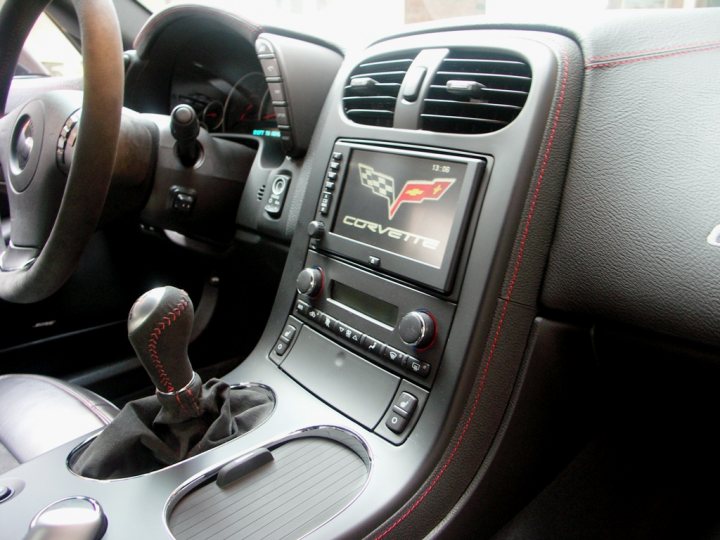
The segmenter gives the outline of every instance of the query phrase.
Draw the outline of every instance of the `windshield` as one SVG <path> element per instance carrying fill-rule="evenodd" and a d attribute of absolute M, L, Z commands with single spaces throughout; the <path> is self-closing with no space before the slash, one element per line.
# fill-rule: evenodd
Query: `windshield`
<path fill-rule="evenodd" d="M 541 20 L 558 14 L 564 18 L 612 9 L 720 7 L 720 0 L 358 0 L 208 0 L 191 2 L 210 5 L 234 12 L 248 19 L 269 25 L 293 27 L 325 37 L 339 43 L 345 43 L 370 39 L 374 36 L 389 33 L 406 24 L 470 15 L 508 18 L 522 17 L 523 21 Z M 138 0 L 153 13 L 169 5 L 188 2 L 184 0 Z"/>

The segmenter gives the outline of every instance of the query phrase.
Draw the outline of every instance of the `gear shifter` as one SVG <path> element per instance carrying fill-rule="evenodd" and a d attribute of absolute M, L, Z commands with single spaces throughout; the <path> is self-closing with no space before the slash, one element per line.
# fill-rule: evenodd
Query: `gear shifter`
<path fill-rule="evenodd" d="M 190 414 L 197 408 L 197 396 L 193 391 L 193 386 L 198 387 L 199 378 L 193 371 L 187 352 L 193 325 L 194 313 L 192 302 L 185 291 L 172 287 L 160 287 L 143 294 L 132 307 L 128 319 L 128 337 L 138 357 L 152 380 L 162 407 L 174 415 L 179 413 Z"/>
<path fill-rule="evenodd" d="M 220 380 L 212 379 L 203 384 L 199 376 L 193 370 L 188 355 L 188 346 L 193 326 L 194 312 L 192 302 L 185 291 L 169 286 L 154 289 L 142 295 L 131 308 L 128 320 L 129 339 L 140 361 L 148 373 L 155 387 L 155 395 L 129 402 L 106 429 L 87 446 L 79 450 L 70 460 L 71 469 L 82 476 L 100 479 L 122 478 L 153 471 L 196 455 L 245 433 L 261 423 L 274 409 L 274 396 L 270 390 L 260 386 L 232 387 Z"/>

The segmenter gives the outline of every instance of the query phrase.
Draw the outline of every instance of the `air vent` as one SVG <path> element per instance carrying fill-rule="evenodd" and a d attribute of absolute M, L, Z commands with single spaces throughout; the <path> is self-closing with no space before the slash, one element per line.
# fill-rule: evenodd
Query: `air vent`
<path fill-rule="evenodd" d="M 258 190 L 257 195 L 257 199 L 258 201 L 262 201 L 265 193 L 266 188 L 266 184 L 263 184 Z"/>
<path fill-rule="evenodd" d="M 344 110 L 348 118 L 357 123 L 377 126 L 392 127 L 396 102 L 403 79 L 414 58 L 414 52 L 400 55 L 389 55 L 372 58 L 357 66 L 351 74 L 346 85 L 343 100 Z"/>
<path fill-rule="evenodd" d="M 452 50 L 443 61 L 435 75 L 423 105 L 422 116 L 422 129 L 431 131 L 468 134 L 486 133 L 498 130 L 509 124 L 517 117 L 526 101 L 531 82 L 531 70 L 526 62 L 512 55 L 489 53 L 477 50 Z"/>

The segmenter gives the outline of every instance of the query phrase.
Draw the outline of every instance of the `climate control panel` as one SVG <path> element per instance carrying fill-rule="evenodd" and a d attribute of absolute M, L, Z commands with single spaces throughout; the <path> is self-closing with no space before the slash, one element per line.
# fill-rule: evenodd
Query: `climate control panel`
<path fill-rule="evenodd" d="M 292 312 L 294 316 L 341 346 L 390 371 L 427 388 L 431 387 L 439 366 L 455 308 L 453 303 L 423 292 L 357 266 L 310 250 L 307 256 L 305 268 L 297 275 L 297 293 Z M 281 352 L 274 352 L 277 357 L 288 345 L 278 341 Z"/>

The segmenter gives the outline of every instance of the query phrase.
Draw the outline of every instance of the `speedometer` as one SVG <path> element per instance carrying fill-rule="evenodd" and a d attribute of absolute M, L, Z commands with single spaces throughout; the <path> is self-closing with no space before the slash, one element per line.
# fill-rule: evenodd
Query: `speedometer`
<path fill-rule="evenodd" d="M 251 133 L 255 129 L 259 127 L 275 126 L 275 117 L 265 77 L 260 71 L 248 73 L 239 78 L 232 87 L 225 100 L 223 122 L 225 132 Z"/>

